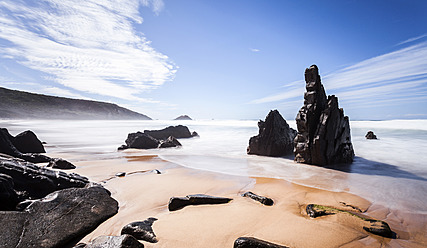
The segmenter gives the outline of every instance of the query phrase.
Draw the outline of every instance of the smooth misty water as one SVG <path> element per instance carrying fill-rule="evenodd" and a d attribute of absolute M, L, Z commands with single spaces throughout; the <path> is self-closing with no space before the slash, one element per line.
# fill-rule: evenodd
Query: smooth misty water
<path fill-rule="evenodd" d="M 246 155 L 246 148 L 250 137 L 258 133 L 257 121 L 92 121 L 6 120 L 0 120 L 0 127 L 7 127 L 13 135 L 28 129 L 33 130 L 41 140 L 47 142 L 46 148 L 49 153 L 71 154 L 81 160 L 105 159 L 123 156 L 116 148 L 124 143 L 128 133 L 150 129 L 161 129 L 170 125 L 182 124 L 199 133 L 200 137 L 180 140 L 183 146 L 179 148 L 144 150 L 138 151 L 142 154 L 158 154 L 164 159 L 187 167 L 235 175 L 281 178 L 300 184 L 335 191 L 346 191 L 360 195 L 371 201 L 396 209 L 405 209 L 412 212 L 427 213 L 425 206 L 427 202 L 427 120 L 371 121 L 351 121 L 352 139 L 356 155 L 354 164 L 333 169 L 294 163 L 292 157 L 284 158 L 275 158 Z M 364 136 L 368 130 L 373 130 L 380 140 L 366 140 Z"/>

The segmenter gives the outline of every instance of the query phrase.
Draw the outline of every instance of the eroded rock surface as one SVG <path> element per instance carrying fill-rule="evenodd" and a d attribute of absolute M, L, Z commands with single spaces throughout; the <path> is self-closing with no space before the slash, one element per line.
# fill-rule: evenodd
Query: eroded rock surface
<path fill-rule="evenodd" d="M 159 140 L 158 140 L 147 134 L 140 132 L 135 132 L 137 133 L 132 133 L 128 134 L 128 136 L 125 142 L 127 146 L 127 148 L 148 149 L 158 148 L 159 144 L 160 144 Z"/>
<path fill-rule="evenodd" d="M 292 154 L 294 147 L 294 141 L 297 131 L 291 128 L 290 128 L 286 121 L 280 114 L 277 110 L 271 110 L 264 121 L 260 120 L 258 123 L 259 130 L 259 134 L 250 138 L 249 145 L 247 149 L 247 153 L 250 154 L 279 157 Z"/>
<path fill-rule="evenodd" d="M 126 235 L 116 236 L 100 236 L 95 239 L 86 245 L 82 245 L 78 248 L 144 248 L 144 245 L 134 238 L 133 236 L 125 234 Z"/>
<path fill-rule="evenodd" d="M 170 126 L 166 128 L 159 130 L 144 130 L 144 133 L 156 139 L 161 140 L 165 140 L 169 137 L 172 136 L 176 138 L 189 138 L 193 137 L 188 128 L 188 127 L 181 125 L 177 125 L 179 126 Z"/>
<path fill-rule="evenodd" d="M 157 243 L 158 241 L 154 232 L 152 228 L 153 223 L 158 219 L 155 218 L 148 218 L 147 220 L 134 222 L 128 224 L 122 228 L 121 232 L 122 236 L 123 234 L 127 234 L 131 235 L 137 239 L 140 240 L 146 241 L 152 243 Z"/>
<path fill-rule="evenodd" d="M 274 201 L 270 198 L 258 195 L 253 193 L 249 191 L 242 194 L 243 197 L 247 197 L 259 202 L 264 205 L 268 206 L 272 206 L 274 203 Z"/>
<path fill-rule="evenodd" d="M 161 142 L 160 146 L 158 147 L 160 148 L 164 148 L 175 147 L 182 146 L 181 144 L 175 137 L 171 136 L 166 140 Z"/>
<path fill-rule="evenodd" d="M 349 120 L 344 114 L 343 109 L 338 107 L 338 98 L 333 95 L 327 97 L 319 75 L 317 66 L 313 65 L 305 71 L 306 91 L 304 95 L 304 105 L 299 111 L 296 118 L 298 133 L 295 139 L 295 162 L 304 163 L 324 166 L 324 165 L 344 163 L 352 163 L 354 156 L 354 152 L 351 140 Z"/>
<path fill-rule="evenodd" d="M 262 240 L 252 237 L 241 237 L 234 241 L 234 248 L 288 248 L 288 247 L 272 243 Z"/>
<path fill-rule="evenodd" d="M 77 167 L 68 161 L 60 158 L 55 158 L 51 160 L 47 166 L 48 167 L 50 167 L 58 169 L 74 169 Z"/>

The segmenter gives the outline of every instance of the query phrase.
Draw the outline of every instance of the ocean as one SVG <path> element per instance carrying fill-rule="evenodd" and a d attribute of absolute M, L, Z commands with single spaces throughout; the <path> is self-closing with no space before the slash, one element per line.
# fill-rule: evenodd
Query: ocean
<path fill-rule="evenodd" d="M 128 133 L 146 130 L 161 129 L 171 125 L 187 125 L 190 130 L 199 133 L 199 137 L 179 140 L 183 146 L 179 148 L 144 150 L 137 151 L 142 155 L 158 155 L 163 159 L 186 167 L 232 175 L 278 178 L 302 185 L 339 192 L 350 192 L 365 198 L 370 201 L 387 207 L 419 214 L 427 214 L 427 124 L 427 120 L 354 121 L 350 121 L 352 140 L 356 156 L 354 162 L 350 165 L 328 168 L 295 163 L 292 156 L 279 158 L 265 157 L 245 154 L 249 139 L 258 133 L 257 121 L 241 120 L 164 121 L 160 120 L 144 121 L 124 120 L 102 121 L 16 120 L 0 120 L 0 127 L 8 128 L 13 136 L 25 130 L 33 130 L 41 140 L 47 143 L 45 147 L 49 154 L 71 154 L 79 160 L 96 160 L 123 157 L 124 153 L 116 150 L 124 142 Z M 374 131 L 379 140 L 366 140 L 364 136 L 370 130 Z M 291 127 L 295 128 L 295 123 L 288 121 Z"/>

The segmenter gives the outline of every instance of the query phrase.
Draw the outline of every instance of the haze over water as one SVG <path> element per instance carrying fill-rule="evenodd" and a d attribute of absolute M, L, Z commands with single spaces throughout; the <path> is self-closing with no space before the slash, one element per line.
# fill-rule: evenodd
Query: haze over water
<path fill-rule="evenodd" d="M 333 169 L 294 163 L 293 157 L 277 158 L 250 155 L 246 155 L 246 148 L 250 137 L 258 133 L 257 121 L 220 120 L 198 121 L 69 121 L 47 120 L 0 120 L 1 126 L 8 128 L 12 136 L 29 129 L 35 132 L 41 140 L 47 142 L 46 149 L 49 154 L 70 154 L 83 160 L 107 159 L 125 156 L 123 152 L 117 152 L 117 147 L 124 143 L 128 133 L 153 129 L 161 129 L 171 125 L 183 124 L 189 127 L 190 131 L 196 131 L 201 137 L 179 140 L 183 146 L 179 148 L 144 150 L 137 150 L 138 155 L 156 154 L 164 159 L 186 167 L 234 175 L 279 178 L 307 186 L 336 191 L 347 191 L 361 196 L 371 201 L 393 209 L 398 209 L 415 213 L 426 213 L 425 202 L 427 195 L 427 120 L 362 121 L 351 121 L 352 140 L 356 155 L 352 165 L 337 166 Z M 364 136 L 368 130 L 373 130 L 379 139 L 375 140 L 366 140 Z M 295 123 L 289 122 L 290 126 L 295 127 Z"/>

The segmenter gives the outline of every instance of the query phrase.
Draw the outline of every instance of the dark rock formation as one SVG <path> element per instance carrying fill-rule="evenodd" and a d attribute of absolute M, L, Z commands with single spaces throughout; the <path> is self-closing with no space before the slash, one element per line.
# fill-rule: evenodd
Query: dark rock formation
<path fill-rule="evenodd" d="M 0 238 L 4 247 L 28 248 L 35 247 L 61 247 L 71 240 L 92 230 L 105 220 L 117 213 L 118 209 L 118 203 L 108 195 L 107 191 L 99 187 L 91 188 L 73 188 L 57 191 L 48 195 L 42 199 L 34 201 L 22 212 L 6 211 L 8 212 L 0 212 L 0 219 L 9 224 L 0 226 Z"/>
<path fill-rule="evenodd" d="M 288 155 L 293 153 L 294 145 L 294 139 L 296 135 L 296 131 L 290 127 L 277 110 L 274 110 L 269 113 L 264 121 L 260 120 L 258 123 L 259 130 L 259 134 L 249 139 L 249 145 L 247 149 L 247 154 L 253 154 L 267 156 L 272 156 L 276 157 Z"/>
<path fill-rule="evenodd" d="M 132 133 L 128 134 L 128 136 L 125 142 L 128 148 L 147 149 L 151 149 L 156 148 L 158 147 L 160 142 L 156 139 L 149 135 L 141 132 L 136 132 L 138 133 Z"/>
<path fill-rule="evenodd" d="M 178 117 L 173 120 L 192 120 L 192 118 L 191 118 L 187 115 L 182 115 Z"/>
<path fill-rule="evenodd" d="M 182 146 L 181 144 L 175 137 L 171 136 L 166 140 L 161 142 L 160 146 L 158 147 L 161 148 L 166 148 L 173 147 Z"/>
<path fill-rule="evenodd" d="M 285 246 L 275 244 L 265 241 L 252 237 L 241 237 L 234 241 L 234 248 L 288 248 Z"/>
<path fill-rule="evenodd" d="M 192 135 L 189 130 L 188 127 L 181 125 L 177 125 L 179 126 L 170 126 L 164 129 L 160 130 L 144 130 L 144 134 L 146 134 L 156 139 L 161 140 L 165 140 L 169 137 L 172 136 L 179 139 L 180 138 L 188 138 L 192 137 Z"/>
<path fill-rule="evenodd" d="M 40 167 L 30 163 L 18 161 L 17 159 L 9 159 L 0 157 L 0 173 L 8 175 L 13 178 L 14 188 L 15 191 L 20 192 L 20 197 L 26 199 L 36 199 L 44 197 L 54 191 L 73 187 L 78 188 L 84 187 L 89 183 L 88 179 L 79 175 L 73 173 L 67 174 L 61 171 L 55 171 Z"/>
<path fill-rule="evenodd" d="M 301 163 L 306 163 L 324 166 L 324 165 L 344 163 L 352 163 L 354 156 L 353 147 L 351 141 L 349 121 L 348 117 L 344 115 L 343 109 L 338 108 L 338 99 L 334 95 L 326 97 L 325 91 L 321 82 L 320 76 L 316 65 L 312 65 L 310 68 L 306 69 L 305 74 L 306 88 L 307 92 L 304 95 L 304 105 L 299 111 L 296 118 L 298 133 L 295 139 L 295 161 Z"/>
<path fill-rule="evenodd" d="M 197 132 L 195 131 L 193 131 L 191 135 L 193 137 L 198 137 L 199 136 Z"/>
<path fill-rule="evenodd" d="M 365 136 L 366 139 L 377 139 L 377 137 L 374 133 L 373 131 L 368 131 L 366 135 Z"/>
<path fill-rule="evenodd" d="M 52 159 L 42 154 L 34 153 L 23 153 L 22 151 L 18 150 L 16 146 L 14 145 L 15 139 L 13 136 L 12 137 L 6 128 L 0 128 L 0 153 L 6 154 L 11 156 L 25 160 L 29 162 L 36 163 L 48 162 Z M 24 138 L 19 138 L 17 144 L 22 147 L 26 150 L 39 150 L 40 148 L 36 146 L 34 149 L 28 148 L 24 142 L 21 142 L 32 134 L 23 134 Z"/>
<path fill-rule="evenodd" d="M 117 177 L 122 177 L 126 176 L 126 172 L 119 172 L 114 175 Z"/>
<path fill-rule="evenodd" d="M 158 219 L 154 218 L 148 218 L 147 220 L 135 222 L 130 223 L 123 227 L 121 231 L 121 234 L 127 234 L 131 235 L 137 239 L 140 240 L 146 241 L 152 243 L 157 243 L 158 241 L 154 232 L 152 228 L 153 223 Z"/>
<path fill-rule="evenodd" d="M 144 245 L 134 238 L 133 236 L 125 234 L 126 235 L 116 236 L 100 236 L 95 239 L 86 245 L 85 244 L 81 244 L 81 245 L 77 247 L 76 246 L 73 248 L 144 248 Z"/>
<path fill-rule="evenodd" d="M 47 166 L 48 167 L 50 167 L 58 169 L 75 169 L 76 167 L 71 163 L 63 159 L 59 158 L 55 158 L 51 160 Z"/>
<path fill-rule="evenodd" d="M 12 140 L 13 145 L 21 152 L 24 153 L 45 153 L 45 151 L 44 147 L 42 143 L 32 131 L 28 130 L 26 131 L 21 133 L 15 136 Z"/>
<path fill-rule="evenodd" d="M 13 178 L 8 175 L 4 174 L 0 174 L 0 211 L 3 211 L 14 210 L 19 201 L 17 193 L 15 192 L 14 187 Z"/>
<path fill-rule="evenodd" d="M 319 217 L 320 216 L 327 215 L 326 211 L 322 209 L 316 208 L 314 204 L 308 204 L 306 208 L 307 215 L 308 215 L 313 218 Z"/>
<path fill-rule="evenodd" d="M 250 192 L 245 192 L 245 193 L 241 195 L 244 197 L 248 197 L 254 200 L 259 202 L 264 205 L 271 206 L 274 204 L 274 201 L 270 198 L 258 195 L 253 193 L 249 191 Z"/>
<path fill-rule="evenodd" d="M 383 221 L 373 220 L 365 220 L 371 224 L 369 226 L 365 226 L 362 228 L 366 231 L 376 235 L 388 238 L 395 238 L 396 236 L 396 234 L 392 231 L 387 223 Z"/>
<path fill-rule="evenodd" d="M 175 211 L 184 208 L 185 206 L 192 205 L 216 204 L 223 204 L 227 203 L 233 199 L 228 198 L 211 196 L 202 194 L 197 194 L 195 195 L 189 195 L 185 197 L 174 197 L 170 198 L 170 200 L 168 206 L 169 211 Z"/>

